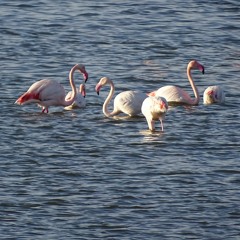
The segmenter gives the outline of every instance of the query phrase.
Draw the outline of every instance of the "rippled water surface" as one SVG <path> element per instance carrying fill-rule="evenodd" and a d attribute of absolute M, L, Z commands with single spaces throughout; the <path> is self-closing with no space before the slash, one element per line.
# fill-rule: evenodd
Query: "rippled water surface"
<path fill-rule="evenodd" d="M 1 218 L 0 230 L 2 239 L 239 239 L 240 231 L 239 219 L 240 179 L 240 125 L 239 121 L 240 89 L 239 84 L 240 60 L 240 2 L 236 0 L 212 1 L 110 1 L 65 1 L 29 0 L 25 1 L 2 1 L 0 17 L 0 72 L 1 112 L 0 119 L 1 133 L 0 204 Z M 116 93 L 130 89 L 137 89 L 148 92 L 169 84 L 179 85 L 193 95 L 186 74 L 186 66 L 191 59 L 196 59 L 205 66 L 205 76 L 197 71 L 193 72 L 193 77 L 201 95 L 200 105 L 187 108 L 179 106 L 168 110 L 165 121 L 165 131 L 161 134 L 159 122 L 155 133 L 148 132 L 145 117 L 109 119 L 102 114 L 102 105 L 110 87 L 103 87 L 99 97 L 93 89 L 101 77 L 108 76 L 115 82 Z M 13 103 L 34 82 L 44 78 L 57 79 L 69 92 L 68 72 L 75 63 L 84 63 L 89 74 L 87 85 L 87 108 L 67 111 L 60 107 L 50 107 L 50 114 L 43 114 L 35 104 L 22 106 Z M 224 86 L 226 94 L 226 104 L 206 106 L 202 104 L 202 95 L 205 87 L 216 84 Z M 82 82 L 81 74 L 76 74 L 75 80 L 78 85 Z"/>

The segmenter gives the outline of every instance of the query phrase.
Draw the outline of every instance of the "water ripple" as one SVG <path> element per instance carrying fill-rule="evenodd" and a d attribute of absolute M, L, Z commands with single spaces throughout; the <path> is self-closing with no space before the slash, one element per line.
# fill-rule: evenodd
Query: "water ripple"
<path fill-rule="evenodd" d="M 121 3 L 108 1 L 90 1 L 82 2 L 61 0 L 57 4 L 46 0 L 18 2 L 4 0 L 1 5 L 1 65 L 1 80 L 0 84 L 1 98 L 1 166 L 0 171 L 1 189 L 1 237 L 7 239 L 69 239 L 117 239 L 237 239 L 240 231 L 237 220 L 239 216 L 239 139 L 239 65 L 239 1 L 190 1 L 186 2 L 152 1 L 138 3 L 134 1 Z M 160 123 L 156 124 L 156 132 L 149 131 L 144 117 L 117 119 L 105 118 L 102 112 L 102 105 L 109 91 L 107 86 L 98 97 L 95 91 L 95 85 L 102 76 L 110 76 L 116 85 L 115 94 L 125 90 L 136 89 L 149 92 L 165 85 L 179 85 L 193 96 L 186 74 L 187 62 L 196 57 L 205 67 L 205 75 L 192 72 L 201 97 L 199 106 L 169 108 L 165 121 L 165 131 L 160 133 Z M 77 63 L 85 64 L 90 77 L 87 83 L 87 108 L 66 111 L 61 107 L 50 107 L 50 114 L 42 114 L 40 108 L 35 105 L 18 106 L 13 103 L 35 81 L 45 78 L 55 79 L 65 86 L 66 92 L 70 90 L 68 75 L 70 68 Z M 203 91 L 208 85 L 221 84 L 226 91 L 226 104 L 205 106 L 202 102 Z M 78 86 L 82 80 L 80 75 L 74 77 Z"/>

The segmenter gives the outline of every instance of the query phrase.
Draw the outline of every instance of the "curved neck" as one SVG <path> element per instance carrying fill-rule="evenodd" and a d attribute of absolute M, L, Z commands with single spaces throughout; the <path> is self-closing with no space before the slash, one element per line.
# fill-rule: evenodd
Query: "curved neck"
<path fill-rule="evenodd" d="M 200 96 L 197 88 L 192 78 L 191 73 L 191 69 L 193 68 L 189 67 L 187 69 L 187 73 L 188 79 L 193 90 L 195 97 L 195 99 L 192 99 L 192 105 L 198 105 L 200 100 Z"/>
<path fill-rule="evenodd" d="M 72 104 L 73 103 L 75 99 L 77 94 L 77 90 L 75 85 L 73 75 L 76 70 L 77 70 L 78 66 L 76 65 L 70 70 L 69 75 L 69 79 L 72 90 L 72 93 L 70 98 L 68 99 L 70 100 L 65 100 L 64 102 L 64 106 L 68 106 Z"/>
<path fill-rule="evenodd" d="M 108 109 L 108 105 L 111 100 L 114 93 L 115 88 L 113 83 L 110 79 L 109 83 L 111 88 L 110 87 L 110 91 L 103 105 L 103 108 L 102 109 L 105 116 L 110 117 L 112 114 L 112 112 L 109 112 Z"/>

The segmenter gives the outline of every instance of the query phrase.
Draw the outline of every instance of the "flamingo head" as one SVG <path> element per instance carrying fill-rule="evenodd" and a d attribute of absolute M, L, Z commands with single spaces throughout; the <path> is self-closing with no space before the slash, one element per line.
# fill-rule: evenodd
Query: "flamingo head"
<path fill-rule="evenodd" d="M 79 73 L 82 73 L 84 78 L 84 82 L 86 83 L 88 79 L 88 72 L 86 70 L 84 65 L 80 64 L 76 64 L 76 68 L 81 72 Z"/>
<path fill-rule="evenodd" d="M 102 77 L 99 81 L 95 88 L 96 93 L 97 91 L 98 96 L 101 88 L 102 87 L 108 84 L 110 84 L 113 82 L 107 77 Z"/>
<path fill-rule="evenodd" d="M 151 114 L 154 120 L 156 120 L 160 118 L 158 117 L 164 118 L 165 115 L 168 109 L 168 104 L 165 98 L 160 96 L 156 96 L 158 97 L 149 97 L 152 99 L 153 103 L 153 107 L 151 111 Z"/>
<path fill-rule="evenodd" d="M 161 111 L 166 112 L 167 112 L 168 108 L 168 104 L 166 99 L 163 97 L 157 97 L 159 102 L 159 104 Z"/>
<path fill-rule="evenodd" d="M 214 102 L 217 102 L 218 101 L 218 97 L 217 92 L 216 92 L 212 89 L 208 91 L 206 92 L 208 93 L 206 93 L 210 99 Z"/>
<path fill-rule="evenodd" d="M 188 65 L 188 69 L 199 69 L 202 73 L 203 75 L 205 72 L 204 66 L 197 61 L 195 60 L 191 60 L 193 61 L 190 61 Z"/>
<path fill-rule="evenodd" d="M 218 98 L 218 96 L 217 92 L 213 91 L 215 90 L 211 88 L 213 87 L 209 87 L 204 91 L 203 98 L 204 104 L 211 104 L 217 102 Z"/>
<path fill-rule="evenodd" d="M 86 96 L 86 91 L 85 84 L 80 84 L 79 91 L 81 95 L 85 98 Z"/>

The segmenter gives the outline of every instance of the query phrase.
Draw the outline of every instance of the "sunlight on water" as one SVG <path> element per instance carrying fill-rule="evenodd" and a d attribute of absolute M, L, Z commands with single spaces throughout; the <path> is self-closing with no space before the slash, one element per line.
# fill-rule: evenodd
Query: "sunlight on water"
<path fill-rule="evenodd" d="M 143 137 L 142 143 L 153 142 L 157 142 L 161 143 L 163 138 L 164 138 L 164 132 L 160 131 L 157 131 L 157 130 L 153 132 L 149 130 L 144 130 L 140 131 L 140 133 Z"/>
<path fill-rule="evenodd" d="M 239 207 L 239 158 L 240 154 L 239 115 L 239 72 L 240 68 L 239 55 L 240 30 L 239 1 L 187 1 L 121 1 L 52 1 L 1 1 L 1 45 L 1 79 L 0 83 L 1 99 L 1 114 L 0 118 L 1 132 L 1 166 L 0 170 L 1 190 L 1 238 L 6 239 L 183 239 L 238 239 L 240 232 L 238 220 L 240 216 Z M 156 121 L 156 132 L 149 132 L 146 119 L 142 116 L 132 118 L 121 116 L 106 119 L 101 109 L 109 89 L 104 90 L 98 97 L 94 87 L 102 76 L 110 77 L 116 86 L 114 97 L 124 90 L 139 90 L 147 93 L 167 85 L 178 85 L 194 97 L 186 72 L 187 63 L 196 58 L 205 68 L 205 74 L 192 72 L 201 99 L 198 106 L 189 107 L 177 106 L 169 108 L 164 123 L 164 132 L 160 132 L 160 123 Z M 13 104 L 34 82 L 46 78 L 54 79 L 64 86 L 66 93 L 71 89 L 68 78 L 69 70 L 77 63 L 84 64 L 90 76 L 86 84 L 86 108 L 67 111 L 62 107 L 49 107 L 49 114 L 43 114 L 37 104 L 21 106 Z M 226 104 L 205 106 L 202 100 L 204 89 L 212 85 L 222 85 L 226 93 Z M 80 77 L 74 76 L 77 87 L 83 81 Z M 113 99 L 108 108 L 113 109 Z"/>

